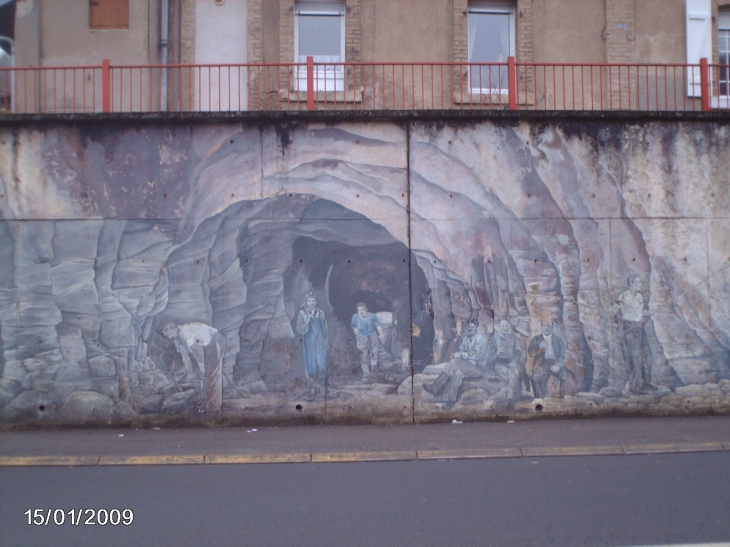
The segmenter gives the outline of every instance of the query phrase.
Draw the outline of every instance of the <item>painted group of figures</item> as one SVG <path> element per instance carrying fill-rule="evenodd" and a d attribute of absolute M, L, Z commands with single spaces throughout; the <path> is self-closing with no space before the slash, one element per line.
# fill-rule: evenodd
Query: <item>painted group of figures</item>
<path fill-rule="evenodd" d="M 506 398 L 512 402 L 519 401 L 524 393 L 531 393 L 536 398 L 562 395 L 571 391 L 576 381 L 574 373 L 566 366 L 566 343 L 554 330 L 553 321 L 542 321 L 540 334 L 534 336 L 526 347 L 521 338 L 514 334 L 509 319 L 497 320 L 494 334 L 490 339 L 480 332 L 477 318 L 466 321 L 466 332 L 453 359 L 441 366 L 438 377 L 432 382 L 423 385 L 423 389 L 448 410 L 454 407 L 460 399 L 464 381 L 483 379 L 506 384 Z M 222 401 L 222 356 L 224 344 L 221 335 L 212 327 L 198 322 L 179 325 L 167 321 L 162 324 L 162 334 L 174 343 L 175 349 L 182 359 L 184 370 L 176 382 L 200 392 L 205 395 L 205 410 L 220 410 Z M 650 314 L 646 309 L 639 276 L 633 273 L 628 279 L 629 289 L 618 297 L 609 313 L 615 317 L 621 312 L 624 350 L 628 367 L 630 392 L 637 394 L 656 389 L 651 383 L 651 356 L 644 325 Z M 309 292 L 296 317 L 296 331 L 301 335 L 307 391 L 306 399 L 312 401 L 325 395 L 328 373 L 328 327 L 325 312 L 318 307 L 317 297 Z M 385 350 L 385 335 L 377 314 L 371 313 L 365 303 L 359 302 L 350 323 L 354 334 L 364 383 L 373 382 Z M 338 395 L 330 388 L 326 397 L 333 398 Z M 554 379 L 552 391 L 549 386 L 550 378 Z M 532 366 L 527 370 L 528 356 Z"/>
<path fill-rule="evenodd" d="M 526 350 L 520 338 L 513 334 L 510 322 L 505 319 L 499 320 L 496 334 L 490 340 L 478 332 L 479 321 L 471 318 L 467 323 L 467 331 L 453 359 L 449 361 L 434 382 L 423 386 L 424 390 L 444 403 L 443 408 L 449 410 L 460 400 L 464 379 L 474 380 L 484 377 L 506 382 L 506 398 L 512 403 L 521 399 L 523 384 L 526 392 L 531 390 L 535 398 L 549 397 L 548 384 L 551 377 L 556 378 L 561 394 L 575 384 L 575 374 L 565 366 L 566 356 L 566 345 L 563 339 L 554 332 L 554 323 L 546 320 L 541 323 L 541 333 L 533 337 Z M 616 320 L 621 313 L 624 354 L 628 368 L 628 387 L 631 394 L 638 395 L 658 389 L 651 383 L 651 368 L 652 358 L 645 327 L 647 319 L 652 315 L 645 307 L 641 278 L 638 274 L 632 274 L 627 278 L 628 290 L 619 295 L 609 312 Z M 529 374 L 526 370 L 527 357 L 532 358 L 532 368 Z"/>
<path fill-rule="evenodd" d="M 566 352 L 564 340 L 553 333 L 553 323 L 544 322 L 542 326 L 542 333 L 533 338 L 526 352 L 520 339 L 513 334 L 509 321 L 503 320 L 498 323 L 498 333 L 489 340 L 482 334 L 478 333 L 478 320 L 472 319 L 467 322 L 467 331 L 457 353 L 433 383 L 424 385 L 425 390 L 445 403 L 446 410 L 452 408 L 459 400 L 464 380 L 491 376 L 506 382 L 508 399 L 519 400 L 523 382 L 527 390 L 532 389 L 536 397 L 547 397 L 549 378 L 554 375 L 561 382 L 574 382 L 573 373 L 565 367 Z M 308 399 L 312 400 L 324 392 L 328 369 L 327 344 L 327 321 L 324 311 L 318 308 L 316 296 L 310 293 L 298 314 L 296 331 L 302 336 L 305 372 L 308 385 Z M 363 376 L 362 382 L 371 382 L 378 368 L 379 347 L 382 343 L 383 331 L 377 315 L 368 311 L 366 303 L 358 303 L 350 325 L 355 336 Z M 527 354 L 533 359 L 532 374 L 528 376 L 525 370 Z"/>
<path fill-rule="evenodd" d="M 464 380 L 475 380 L 485 377 L 506 383 L 506 396 L 509 401 L 517 402 L 521 398 L 523 384 L 526 391 L 532 390 L 536 398 L 548 397 L 548 381 L 554 376 L 561 385 L 574 383 L 575 379 L 573 373 L 565 367 L 566 347 L 563 339 L 553 332 L 553 322 L 542 322 L 542 332 L 533 338 L 526 351 L 521 339 L 513 334 L 510 322 L 505 319 L 498 321 L 497 331 L 491 339 L 478 332 L 479 323 L 477 319 L 470 319 L 467 323 L 466 333 L 453 359 L 449 361 L 434 382 L 424 385 L 424 390 L 444 403 L 443 409 L 450 410 L 460 399 Z M 526 371 L 527 356 L 532 357 L 533 363 L 531 374 Z"/>
<path fill-rule="evenodd" d="M 297 319 L 296 330 L 302 336 L 305 371 L 308 387 L 307 399 L 311 401 L 320 395 L 324 396 L 328 369 L 327 343 L 328 335 L 327 322 L 324 310 L 317 308 L 317 297 L 311 292 L 306 298 L 305 303 L 300 310 Z M 356 305 L 357 311 L 352 317 L 350 325 L 355 336 L 357 349 L 360 356 L 360 364 L 363 376 L 362 383 L 370 383 L 378 369 L 380 350 L 385 336 L 380 320 L 376 314 L 369 312 L 367 304 L 361 302 Z M 331 398 L 338 396 L 330 390 L 326 395 Z"/>

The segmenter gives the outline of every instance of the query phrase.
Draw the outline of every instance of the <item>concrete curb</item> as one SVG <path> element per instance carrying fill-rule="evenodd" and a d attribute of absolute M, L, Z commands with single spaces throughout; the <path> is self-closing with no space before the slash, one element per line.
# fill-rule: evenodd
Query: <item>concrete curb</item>
<path fill-rule="evenodd" d="M 176 465 L 201 464 L 205 463 L 205 455 L 181 455 L 183 456 L 167 455 L 162 456 L 154 455 L 148 455 L 144 456 L 100 456 L 98 465 L 103 466 L 128 465 Z"/>
<path fill-rule="evenodd" d="M 678 453 L 730 451 L 730 442 L 702 442 L 698 443 L 679 443 L 631 445 L 508 448 L 459 449 L 447 450 L 425 450 L 313 453 L 180 455 L 90 456 L 0 456 L 0 467 L 63 467 L 94 466 L 171 465 L 263 464 L 268 463 L 325 463 L 450 460 L 539 457 L 667 454 Z"/>
<path fill-rule="evenodd" d="M 205 455 L 205 464 L 239 464 L 262 463 L 306 463 L 311 462 L 312 455 L 307 453 L 291 453 L 287 454 L 227 454 Z"/>
<path fill-rule="evenodd" d="M 603 446 L 549 447 L 544 447 L 528 448 L 522 449 L 523 456 L 527 457 L 550 456 L 576 456 L 599 455 L 620 455 L 626 453 L 623 446 L 619 445 Z"/>
<path fill-rule="evenodd" d="M 721 442 L 704 442 L 702 443 L 677 443 L 663 444 L 633 445 L 625 446 L 624 450 L 626 454 L 650 454 L 671 453 L 692 452 L 721 451 L 726 449 Z"/>
<path fill-rule="evenodd" d="M 403 461 L 418 460 L 418 453 L 414 450 L 406 450 L 402 451 L 384 451 L 362 452 L 324 453 L 313 453 L 311 461 L 320 463 L 335 462 L 356 462 L 389 461 Z"/>
<path fill-rule="evenodd" d="M 418 460 L 461 459 L 476 459 L 499 458 L 520 458 L 523 454 L 519 448 L 486 448 L 484 449 L 463 449 L 441 450 L 430 450 L 418 451 Z"/>

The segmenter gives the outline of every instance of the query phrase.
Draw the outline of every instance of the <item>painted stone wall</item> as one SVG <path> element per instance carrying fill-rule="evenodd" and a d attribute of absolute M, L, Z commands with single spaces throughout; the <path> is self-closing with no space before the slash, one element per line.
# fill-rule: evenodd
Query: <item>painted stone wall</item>
<path fill-rule="evenodd" d="M 728 412 L 730 405 L 730 133 L 726 124 L 707 121 L 613 121 L 549 120 L 252 124 L 227 122 L 83 123 L 0 128 L 0 422 L 46 422 L 180 420 L 419 422 L 453 417 L 466 419 L 543 414 Z"/>

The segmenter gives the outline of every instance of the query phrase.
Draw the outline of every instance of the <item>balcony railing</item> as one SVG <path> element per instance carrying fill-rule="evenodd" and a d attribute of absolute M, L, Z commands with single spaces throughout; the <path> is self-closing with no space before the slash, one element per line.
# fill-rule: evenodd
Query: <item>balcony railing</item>
<path fill-rule="evenodd" d="M 517 63 L 513 57 L 505 63 L 315 63 L 310 57 L 307 63 L 237 64 L 113 65 L 106 59 L 99 66 L 59 66 L 0 68 L 0 109 L 7 113 L 184 112 L 216 112 L 318 110 L 472 110 L 495 109 L 551 111 L 704 111 L 730 108 L 730 65 L 711 65 L 704 58 L 700 64 L 615 64 Z"/>

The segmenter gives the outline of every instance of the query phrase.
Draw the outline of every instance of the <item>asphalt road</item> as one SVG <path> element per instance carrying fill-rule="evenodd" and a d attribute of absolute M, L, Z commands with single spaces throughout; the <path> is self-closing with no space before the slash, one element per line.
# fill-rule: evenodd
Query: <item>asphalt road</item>
<path fill-rule="evenodd" d="M 558 457 L 351 463 L 76 467 L 0 467 L 0 542 L 2 546 L 194 545 L 309 546 L 562 546 L 628 546 L 730 541 L 730 451 L 699 453 L 622 456 Z M 83 509 L 132 509 L 135 518 L 130 525 L 71 525 L 67 511 Z M 61 512 L 52 513 L 48 525 L 29 525 L 26 510 L 39 508 L 45 521 L 48 509 L 64 509 L 66 523 L 56 526 Z"/>

